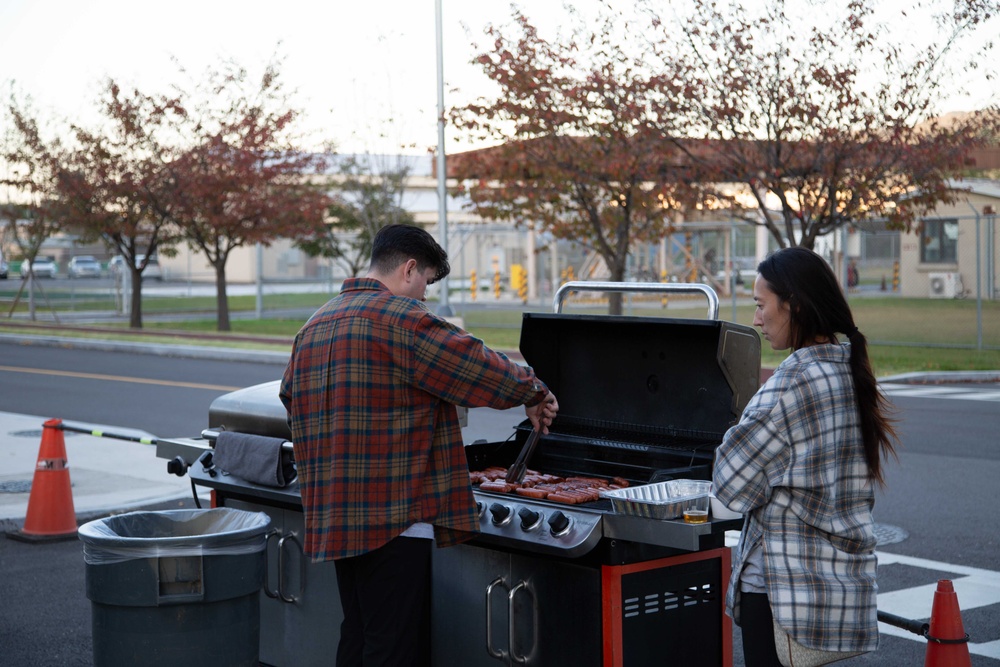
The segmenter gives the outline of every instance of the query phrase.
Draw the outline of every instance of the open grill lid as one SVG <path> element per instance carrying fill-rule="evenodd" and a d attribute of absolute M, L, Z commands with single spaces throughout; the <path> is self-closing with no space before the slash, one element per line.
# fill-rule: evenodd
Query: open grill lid
<path fill-rule="evenodd" d="M 736 422 L 760 383 L 760 338 L 754 329 L 725 321 L 632 317 L 525 313 L 522 320 L 520 352 L 559 400 L 560 411 L 551 431 L 558 434 L 563 425 L 576 431 L 589 428 L 598 436 L 609 431 L 633 435 L 640 440 L 659 437 L 719 442 L 727 429 Z"/>

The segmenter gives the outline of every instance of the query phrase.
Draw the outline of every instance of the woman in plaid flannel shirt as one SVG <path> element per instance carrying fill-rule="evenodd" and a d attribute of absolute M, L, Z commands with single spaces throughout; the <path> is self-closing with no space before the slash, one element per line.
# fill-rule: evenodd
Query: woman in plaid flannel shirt
<path fill-rule="evenodd" d="M 857 328 L 842 289 L 827 262 L 809 249 L 794 247 L 778 250 L 760 263 L 753 293 L 757 307 L 754 322 L 774 350 L 792 350 L 746 407 L 739 423 L 728 431 L 716 454 L 713 483 L 716 496 L 731 509 L 745 514 L 746 519 L 734 557 L 733 574 L 727 597 L 727 611 L 741 628 L 747 667 L 779 665 L 775 647 L 773 623 L 779 624 L 792 639 L 809 648 L 846 653 L 872 651 L 878 646 L 875 539 L 873 518 L 874 486 L 883 483 L 881 457 L 893 453 L 894 434 L 885 398 L 879 393 L 868 357 L 866 340 Z M 836 334 L 843 334 L 848 341 L 841 343 Z"/>

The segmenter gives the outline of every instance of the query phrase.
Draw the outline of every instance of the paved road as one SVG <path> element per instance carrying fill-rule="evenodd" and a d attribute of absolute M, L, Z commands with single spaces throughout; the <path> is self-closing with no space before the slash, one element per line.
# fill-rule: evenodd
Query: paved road
<path fill-rule="evenodd" d="M 890 381 L 884 385 L 901 410 L 904 446 L 899 464 L 890 465 L 888 490 L 877 498 L 876 517 L 888 541 L 880 545 L 880 608 L 907 618 L 927 618 L 936 580 L 952 579 L 958 589 L 965 625 L 971 637 L 974 667 L 1000 665 L 1000 575 L 996 553 L 1000 524 L 992 496 L 1000 470 L 996 433 L 1000 431 L 1000 415 L 994 396 L 1000 387 L 987 384 L 917 386 Z M 17 412 L 0 412 L 0 481 L 31 476 L 42 418 L 61 417 L 164 436 L 196 434 L 204 424 L 208 402 L 228 389 L 277 378 L 281 362 L 246 358 L 193 359 L 170 356 L 162 349 L 155 355 L 20 346 L 0 341 L 0 406 L 16 406 Z M 0 665 L 90 665 L 90 604 L 85 595 L 81 544 L 73 541 L 38 546 L 0 539 L 0 637 L 4 637 Z M 148 447 L 81 435 L 66 438 L 74 482 L 74 499 L 83 503 L 116 485 L 132 499 L 140 493 L 158 508 L 179 506 L 188 494 L 187 479 L 168 477 Z M 926 644 L 915 636 L 883 626 L 883 650 L 843 664 L 904 666 L 922 664 Z M 474 410 L 466 434 L 468 441 L 509 430 L 521 417 L 516 413 Z M 742 666 L 737 629 L 735 665 Z"/>

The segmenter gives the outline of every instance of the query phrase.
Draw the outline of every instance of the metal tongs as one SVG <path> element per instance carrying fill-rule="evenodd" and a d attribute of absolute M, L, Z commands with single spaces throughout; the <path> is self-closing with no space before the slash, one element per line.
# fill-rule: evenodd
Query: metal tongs
<path fill-rule="evenodd" d="M 513 465 L 509 468 L 504 481 L 513 484 L 520 484 L 525 477 L 527 465 L 535 449 L 541 434 L 540 429 L 533 429 L 529 435 L 516 460 Z"/>

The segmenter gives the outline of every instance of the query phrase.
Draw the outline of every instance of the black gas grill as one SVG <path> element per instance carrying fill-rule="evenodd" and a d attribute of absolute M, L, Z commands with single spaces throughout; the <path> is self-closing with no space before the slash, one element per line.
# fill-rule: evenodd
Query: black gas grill
<path fill-rule="evenodd" d="M 521 353 L 559 399 L 560 411 L 548 434 L 542 437 L 528 466 L 541 473 L 566 477 L 623 478 L 633 485 L 676 479 L 710 479 L 715 448 L 759 386 L 759 337 L 753 329 L 721 321 L 528 313 L 522 318 Z M 614 515 L 607 500 L 569 506 L 529 499 L 513 494 L 475 490 L 483 515 L 480 527 L 492 543 L 530 551 L 557 553 L 563 544 L 567 556 L 576 557 L 597 543 L 593 533 L 628 538 L 637 522 Z M 526 419 L 508 441 L 467 445 L 466 449 L 470 470 L 479 472 L 492 466 L 507 467 L 515 460 L 532 427 Z M 664 531 L 658 524 L 637 539 L 669 548 L 695 550 L 714 534 L 718 539 L 727 527 L 717 523 L 701 526 L 680 524 Z M 563 513 L 580 529 L 554 540 L 544 531 L 521 531 L 519 522 L 498 520 L 497 514 L 516 515 L 522 510 Z M 597 521 L 591 514 L 602 513 Z"/>
<path fill-rule="evenodd" d="M 648 665 L 732 665 L 731 626 L 722 609 L 731 566 L 723 535 L 741 524 L 732 520 L 689 525 L 680 520 L 662 521 L 615 513 L 607 499 L 569 505 L 548 500 L 474 489 L 480 512 L 481 535 L 470 543 L 435 553 L 435 617 L 448 616 L 449 623 L 434 626 L 435 665 L 575 665 L 640 667 Z M 559 399 L 560 411 L 548 434 L 540 439 L 528 467 L 543 476 L 625 479 L 632 486 L 674 479 L 710 480 L 715 448 L 760 385 L 760 342 L 755 330 L 715 319 L 703 320 L 556 314 L 524 314 L 520 348 L 523 356 Z M 470 471 L 510 467 L 532 429 L 524 420 L 508 440 L 466 445 Z M 691 290 L 691 286 L 666 286 L 666 291 Z M 593 289 L 591 283 L 581 283 L 576 289 Z"/>

